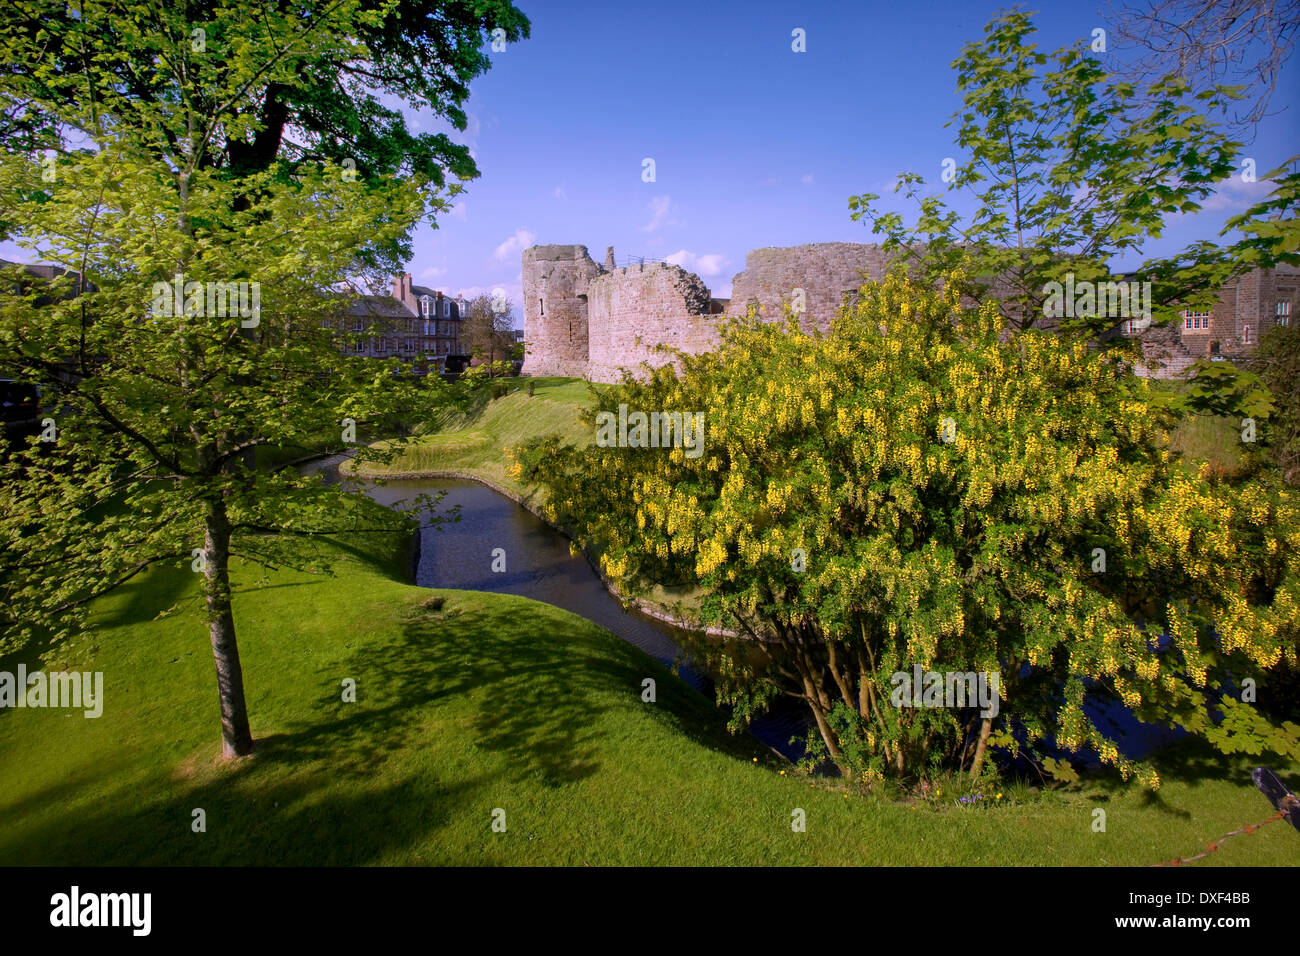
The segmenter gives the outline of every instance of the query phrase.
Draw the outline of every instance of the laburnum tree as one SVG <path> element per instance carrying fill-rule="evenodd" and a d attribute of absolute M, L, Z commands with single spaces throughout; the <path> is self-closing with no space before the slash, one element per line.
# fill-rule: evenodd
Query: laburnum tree
<path fill-rule="evenodd" d="M 630 598 L 658 582 L 700 590 L 699 622 L 733 632 L 732 638 L 696 640 L 691 653 L 715 675 L 718 701 L 732 705 L 738 727 L 784 694 L 805 702 L 817 726 L 815 746 L 850 775 L 914 777 L 940 766 L 981 775 L 993 745 L 1014 753 L 1044 742 L 1068 750 L 1093 749 L 1107 763 L 1158 786 L 1153 767 L 1127 758 L 1094 718 L 1093 703 L 1125 706 L 1143 720 L 1173 724 L 1213 738 L 1222 748 L 1298 750 L 1300 726 L 1271 724 L 1249 706 L 1225 707 L 1247 676 L 1265 684 L 1271 669 L 1295 663 L 1300 619 L 1300 508 L 1293 493 L 1258 480 L 1241 487 L 1214 484 L 1190 473 L 1168 448 L 1169 414 L 1121 356 L 1035 330 L 1012 335 L 994 303 L 970 307 L 957 275 L 938 292 L 893 275 L 883 285 L 867 284 L 823 336 L 787 323 L 733 322 L 716 352 L 688 357 L 603 393 L 601 408 L 703 414 L 704 452 L 695 458 L 683 447 L 563 446 L 554 438 L 516 449 L 518 473 L 548 486 L 550 514 L 599 555 L 607 576 Z M 892 674 L 926 671 L 999 673 L 1001 701 L 996 718 L 970 709 L 900 708 L 891 700 Z"/>
<path fill-rule="evenodd" d="M 231 569 L 236 562 L 319 567 L 306 541 L 343 531 L 399 529 L 404 521 L 318 479 L 258 465 L 257 452 L 347 443 L 379 423 L 427 418 L 445 398 L 439 382 L 418 383 L 396 365 L 340 355 L 338 318 L 347 308 L 342 290 L 360 275 L 400 256 L 416 223 L 447 207 L 446 170 L 462 179 L 474 174 L 465 149 L 442 136 L 410 137 L 398 113 L 379 106 L 378 93 L 403 95 L 464 125 L 465 84 L 486 66 L 485 33 L 517 39 L 528 25 L 509 4 L 312 2 L 270 5 L 19 0 L 0 11 L 0 106 L 30 135 L 0 151 L 0 220 L 15 239 L 67 271 L 47 283 L 10 268 L 0 282 L 0 365 L 7 376 L 48 386 L 46 440 L 7 450 L 0 479 L 0 621 L 6 651 L 16 643 L 67 649 L 82 637 L 92 600 L 162 563 L 184 563 L 198 571 L 218 680 L 223 754 L 244 756 L 253 748 L 236 634 Z"/>

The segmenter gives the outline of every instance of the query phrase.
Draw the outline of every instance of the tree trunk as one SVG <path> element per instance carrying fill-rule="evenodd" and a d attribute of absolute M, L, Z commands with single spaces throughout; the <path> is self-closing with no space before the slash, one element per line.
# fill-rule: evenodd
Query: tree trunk
<path fill-rule="evenodd" d="M 834 763 L 844 772 L 842 753 L 836 735 L 826 719 L 826 713 L 819 700 L 820 693 L 806 674 L 803 678 L 805 699 L 813 713 L 821 736 L 827 747 L 828 754 Z"/>
<path fill-rule="evenodd" d="M 245 698 L 242 671 L 233 618 L 229 572 L 229 556 L 230 526 L 224 503 L 219 499 L 209 504 L 205 527 L 205 591 L 211 644 L 215 661 L 221 713 L 223 757 L 245 756 L 252 752 L 253 745 Z"/>
<path fill-rule="evenodd" d="M 970 777 L 973 781 L 979 776 L 993 722 L 993 717 L 984 717 L 981 723 L 980 733 L 971 769 Z"/>

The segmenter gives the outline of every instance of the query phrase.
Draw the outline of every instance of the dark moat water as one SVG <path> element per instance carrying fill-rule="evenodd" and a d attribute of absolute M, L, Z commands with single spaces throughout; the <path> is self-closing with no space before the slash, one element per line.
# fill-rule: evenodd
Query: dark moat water
<path fill-rule="evenodd" d="M 608 591 L 584 557 L 570 555 L 568 539 L 509 498 L 477 482 L 451 479 L 392 480 L 383 485 L 350 481 L 382 505 L 397 507 L 420 494 L 445 493 L 438 510 L 445 511 L 459 505 L 460 521 L 421 529 L 415 583 L 425 587 L 474 590 L 518 595 L 557 606 L 595 622 L 669 667 L 678 664 L 681 679 L 713 700 L 708 678 L 683 661 L 681 647 L 684 631 L 638 612 L 627 611 Z M 764 743 L 793 760 L 802 754 L 802 744 L 789 744 L 792 737 L 802 740 L 809 724 L 802 706 L 788 704 L 752 725 L 751 732 Z M 304 469 L 334 474 L 339 459 L 329 459 Z M 495 550 L 498 568 L 503 556 L 505 571 L 493 571 Z"/>

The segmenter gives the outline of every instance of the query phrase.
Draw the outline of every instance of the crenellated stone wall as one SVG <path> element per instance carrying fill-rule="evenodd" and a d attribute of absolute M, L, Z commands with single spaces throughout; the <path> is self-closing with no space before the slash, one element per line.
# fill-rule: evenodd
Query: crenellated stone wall
<path fill-rule="evenodd" d="M 828 243 L 754 250 L 746 256 L 746 270 L 735 277 L 731 300 L 714 300 L 700 277 L 677 266 L 656 261 L 615 268 L 612 248 L 607 250 L 605 267 L 594 263 L 583 245 L 535 246 L 523 252 L 523 280 L 526 356 L 523 372 L 532 375 L 575 375 L 606 382 L 619 380 L 622 368 L 634 368 L 644 362 L 660 367 L 671 359 L 653 348 L 661 344 L 694 354 L 717 346 L 719 324 L 756 304 L 764 320 L 780 319 L 783 302 L 791 302 L 797 288 L 804 290 L 805 326 L 826 329 L 847 295 L 858 291 L 865 276 L 882 279 L 888 259 L 876 245 Z"/>
<path fill-rule="evenodd" d="M 598 381 L 617 381 L 622 367 L 633 368 L 645 361 L 657 367 L 671 361 L 671 356 L 653 350 L 654 345 L 661 344 L 691 352 L 703 351 L 716 345 L 716 317 L 708 316 L 711 300 L 708 289 L 698 277 L 676 265 L 648 262 L 605 272 L 587 283 L 589 334 L 588 378 Z"/>
<path fill-rule="evenodd" d="M 616 268 L 612 247 L 606 250 L 605 266 L 595 263 L 584 245 L 537 245 L 523 252 L 523 284 L 526 347 L 525 374 L 576 376 L 609 383 L 620 379 L 623 368 L 635 370 L 643 361 L 657 368 L 672 358 L 653 349 L 662 344 L 694 355 L 717 347 L 720 324 L 756 305 L 763 321 L 780 320 L 785 304 L 795 305 L 796 289 L 803 292 L 803 326 L 826 331 L 841 306 L 855 296 L 865 280 L 883 280 L 891 260 L 878 245 L 837 242 L 757 249 L 747 253 L 745 270 L 734 277 L 731 300 L 714 300 L 700 277 L 674 265 L 652 261 Z M 1275 323 L 1280 303 L 1288 302 L 1293 313 L 1300 310 L 1300 270 L 1285 265 L 1274 270 L 1256 270 L 1223 289 L 1208 329 L 1174 328 L 1141 332 L 1150 375 L 1175 377 L 1196 358 L 1221 354 L 1227 358 L 1250 351 L 1261 333 Z M 1121 323 L 1114 334 L 1133 334 Z"/>

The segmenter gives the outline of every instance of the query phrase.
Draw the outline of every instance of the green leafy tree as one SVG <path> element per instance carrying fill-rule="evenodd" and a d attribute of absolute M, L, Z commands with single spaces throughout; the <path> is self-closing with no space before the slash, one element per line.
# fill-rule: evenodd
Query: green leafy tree
<path fill-rule="evenodd" d="M 394 4 L 375 10 L 356 2 L 311 3 L 257 10 L 226 3 L 191 4 L 184 10 L 88 1 L 75 7 L 35 1 L 5 6 L 0 23 L 5 62 L 22 65 L 0 74 L 0 97 L 82 144 L 53 164 L 15 150 L 0 154 L 0 221 L 14 224 L 15 238 L 71 271 L 42 290 L 8 275 L 0 301 L 0 362 L 11 375 L 35 381 L 62 380 L 54 440 L 6 459 L 0 493 L 0 605 L 6 643 L 54 640 L 65 648 L 82 634 L 88 602 L 161 563 L 182 560 L 200 572 L 219 690 L 224 754 L 247 754 L 252 746 L 233 612 L 231 560 L 316 567 L 311 551 L 290 543 L 351 529 L 396 530 L 404 523 L 315 478 L 255 467 L 256 450 L 336 445 L 402 413 L 424 418 L 442 399 L 438 381 L 418 383 L 389 364 L 341 356 L 334 333 L 343 298 L 330 292 L 403 248 L 415 223 L 447 206 L 439 157 L 459 176 L 471 172 L 446 137 L 409 139 L 369 96 L 348 97 L 363 78 L 447 110 L 457 120 L 467 81 L 485 64 L 480 31 L 499 22 L 513 39 L 527 26 L 508 4 Z"/>
<path fill-rule="evenodd" d="M 852 218 L 870 223 L 887 250 L 897 253 L 917 277 L 932 282 L 959 269 L 971 276 L 961 291 L 974 299 L 994 298 L 1013 329 L 1049 326 L 1094 336 L 1115 329 L 1118 312 L 1099 308 L 1079 316 L 1055 314 L 1051 283 L 1124 280 L 1111 272 L 1110 262 L 1141 255 L 1146 243 L 1163 235 L 1169 216 L 1196 212 L 1238 168 L 1240 144 L 1221 131 L 1211 117 L 1223 111 L 1237 94 L 1225 86 L 1194 90 L 1177 74 L 1160 77 L 1137 90 L 1132 82 L 1109 73 L 1084 42 L 1046 55 L 1030 42 L 1034 29 L 1028 15 L 1013 11 L 991 20 L 983 40 L 967 44 L 954 62 L 962 104 L 948 125 L 957 125 L 956 145 L 965 158 L 953 157 L 946 176 L 948 197 L 924 194 L 925 179 L 917 173 L 900 174 L 897 187 L 918 210 L 912 226 L 899 213 L 880 210 L 879 195 L 867 193 L 848 200 Z M 1222 283 L 1257 266 L 1300 261 L 1300 233 L 1294 217 L 1299 174 L 1279 168 L 1259 176 L 1274 183 L 1273 193 L 1224 226 L 1243 235 L 1230 245 L 1196 242 L 1174 257 L 1145 262 L 1130 279 L 1150 282 L 1154 323 L 1170 322 L 1185 305 L 1207 305 Z M 964 203 L 973 210 L 967 217 L 953 205 Z"/>
<path fill-rule="evenodd" d="M 1293 486 L 1300 485 L 1300 387 L 1300 325 L 1274 326 L 1261 336 L 1258 346 L 1249 361 L 1248 366 L 1275 398 L 1277 407 L 1263 436 L 1284 481 Z"/>
<path fill-rule="evenodd" d="M 1229 682 L 1295 660 L 1300 603 L 1300 515 L 1293 495 L 1255 483 L 1239 490 L 1190 477 L 1167 448 L 1169 418 L 1121 356 L 1034 330 L 1011 335 L 994 304 L 963 308 L 958 275 L 937 292 L 896 275 L 881 285 L 868 284 L 823 337 L 786 324 L 739 320 L 725 330 L 721 347 L 603 393 L 602 409 L 703 415 L 703 445 L 654 448 L 601 440 L 581 450 L 542 440 L 517 451 L 519 474 L 547 485 L 550 514 L 600 555 L 605 573 L 629 597 L 662 583 L 701 589 L 700 623 L 731 630 L 733 639 L 696 641 L 691 651 L 715 676 L 719 701 L 733 706 L 738 727 L 784 694 L 804 701 L 817 725 L 816 747 L 854 776 L 913 776 L 943 765 L 981 775 L 990 746 L 1018 749 L 1048 740 L 1070 751 L 1091 747 L 1108 763 L 1157 785 L 1155 769 L 1125 758 L 1085 704 L 1118 700 L 1144 719 L 1258 741 L 1258 724 L 1217 724 L 1210 718 Z M 927 671 L 1000 674 L 997 715 L 968 707 L 896 707 L 894 674 L 912 674 L 915 664 Z M 1267 738 L 1294 753 L 1300 739 Z"/>
<path fill-rule="evenodd" d="M 362 189 L 376 188 L 391 175 L 410 174 L 439 187 L 479 175 L 468 146 L 441 132 L 412 133 L 393 100 L 430 112 L 461 132 L 466 129 L 469 83 L 490 67 L 493 43 L 515 43 L 529 36 L 529 20 L 507 0 L 397 0 L 379 5 L 356 0 L 308 0 L 251 5 L 231 0 L 193 0 L 165 13 L 132 0 L 20 0 L 0 6 L 0 58 L 6 65 L 0 85 L 0 132 L 22 135 L 0 137 L 0 148 L 23 152 L 38 148 L 75 149 L 105 121 L 148 132 L 154 153 L 176 153 L 185 142 L 179 130 L 158 122 L 159 110 L 170 112 L 179 93 L 176 76 L 185 71 L 185 105 L 212 122 L 198 124 L 205 134 L 196 139 L 197 163 L 235 177 L 277 169 L 282 176 L 292 176 L 297 166 L 330 162 L 345 168 Z M 389 275 L 400 272 L 411 255 L 409 231 L 361 245 L 357 254 L 375 271 Z M 80 108 L 75 122 L 69 114 L 72 103 Z"/>
<path fill-rule="evenodd" d="M 484 293 L 469 300 L 469 312 L 462 326 L 463 343 L 469 347 L 473 356 L 493 368 L 497 368 L 496 362 L 513 358 L 512 350 L 515 344 L 510 333 L 512 327 L 512 306 L 508 298 Z"/>

